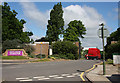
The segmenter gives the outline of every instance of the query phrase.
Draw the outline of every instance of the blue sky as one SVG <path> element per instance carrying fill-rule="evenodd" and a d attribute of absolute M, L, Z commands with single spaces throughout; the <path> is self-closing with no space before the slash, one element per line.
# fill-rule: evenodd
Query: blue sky
<path fill-rule="evenodd" d="M 109 30 L 110 33 L 114 31 L 118 28 L 118 3 L 116 2 L 62 2 L 63 9 L 64 13 L 64 17 L 63 17 L 65 22 L 65 26 L 67 26 L 68 23 L 73 20 L 81 20 L 86 27 L 87 31 L 87 34 L 85 36 L 86 38 L 82 40 L 83 44 L 82 45 L 86 47 L 97 47 L 101 48 L 101 43 L 97 43 L 102 41 L 97 37 L 97 29 L 100 28 L 99 25 L 101 22 L 105 23 L 105 27 Z M 32 31 L 34 35 L 32 38 L 36 39 L 45 36 L 47 27 L 47 22 L 49 18 L 49 14 L 51 9 L 52 9 L 54 5 L 58 3 L 59 2 L 11 2 L 7 3 L 9 4 L 12 10 L 16 10 L 16 12 L 18 12 L 17 18 L 22 19 L 24 19 L 27 23 L 23 26 L 25 26 L 24 30 L 27 31 Z M 68 27 L 64 27 L 66 28 Z M 94 44 L 91 44 L 92 43 Z"/>

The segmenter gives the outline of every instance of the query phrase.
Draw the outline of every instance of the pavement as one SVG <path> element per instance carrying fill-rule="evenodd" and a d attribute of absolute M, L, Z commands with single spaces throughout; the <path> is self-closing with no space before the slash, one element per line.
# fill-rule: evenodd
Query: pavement
<path fill-rule="evenodd" d="M 106 75 L 103 75 L 103 65 L 97 65 L 97 67 L 93 70 L 86 74 L 86 78 L 90 81 L 94 83 L 95 82 L 99 82 L 97 81 L 104 82 L 115 83 L 113 82 L 118 83 L 120 83 L 120 66 L 119 65 L 115 66 L 106 64 L 106 68 L 105 66 L 106 70 Z"/>

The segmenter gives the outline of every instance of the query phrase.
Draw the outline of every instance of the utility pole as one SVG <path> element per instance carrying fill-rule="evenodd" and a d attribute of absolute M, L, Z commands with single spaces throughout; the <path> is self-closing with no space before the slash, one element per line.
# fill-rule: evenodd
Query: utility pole
<path fill-rule="evenodd" d="M 105 69 L 105 56 L 104 43 L 104 24 L 103 23 L 99 25 L 102 26 L 101 29 L 101 33 L 103 46 L 103 75 L 105 75 L 106 74 Z"/>
<path fill-rule="evenodd" d="M 79 40 L 79 60 L 81 57 L 81 44 Z"/>

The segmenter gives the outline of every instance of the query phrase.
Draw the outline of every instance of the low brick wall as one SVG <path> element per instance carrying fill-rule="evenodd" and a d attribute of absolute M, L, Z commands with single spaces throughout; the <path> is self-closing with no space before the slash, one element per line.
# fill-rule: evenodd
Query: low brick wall
<path fill-rule="evenodd" d="M 22 56 L 27 56 L 28 55 L 25 51 L 24 49 L 7 49 L 3 54 L 3 56 L 8 56 L 8 51 L 22 51 Z"/>

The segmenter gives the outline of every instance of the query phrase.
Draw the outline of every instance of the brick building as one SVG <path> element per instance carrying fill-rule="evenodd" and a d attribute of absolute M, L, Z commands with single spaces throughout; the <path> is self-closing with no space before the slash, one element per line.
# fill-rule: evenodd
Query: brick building
<path fill-rule="evenodd" d="M 49 42 L 36 42 L 33 44 L 29 44 L 32 45 L 35 50 L 34 50 L 33 54 L 35 55 L 42 54 L 46 54 L 44 55 L 48 56 L 49 44 Z"/>
<path fill-rule="evenodd" d="M 32 47 L 33 45 L 34 50 L 35 49 L 33 53 L 35 55 L 41 54 L 45 54 L 47 57 L 49 54 L 49 42 L 35 42 L 34 44 L 30 44 Z M 79 48 L 79 42 L 74 42 L 75 45 Z M 79 49 L 78 50 L 78 55 L 79 53 Z"/>

